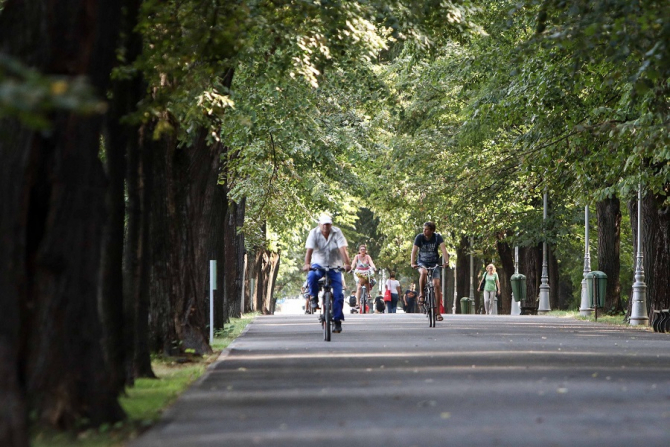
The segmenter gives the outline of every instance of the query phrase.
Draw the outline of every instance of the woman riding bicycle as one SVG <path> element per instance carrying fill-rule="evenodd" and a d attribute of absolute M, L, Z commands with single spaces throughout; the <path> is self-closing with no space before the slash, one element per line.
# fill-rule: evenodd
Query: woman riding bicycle
<path fill-rule="evenodd" d="M 365 244 L 359 245 L 359 251 L 352 261 L 352 265 L 354 269 L 354 273 L 358 280 L 356 294 L 356 298 L 357 306 L 360 306 L 361 289 L 363 286 L 367 286 L 368 294 L 368 298 L 370 295 L 371 289 L 374 284 L 370 281 L 376 269 L 375 265 L 371 257 L 367 253 L 367 248 Z M 361 313 L 365 313 L 365 309 L 361 309 Z"/>
<path fill-rule="evenodd" d="M 424 289 L 427 278 L 427 272 L 426 267 L 430 268 L 439 264 L 439 252 L 442 251 L 443 261 L 444 265 L 448 265 L 449 257 L 442 236 L 434 231 L 436 228 L 434 222 L 425 222 L 423 228 L 423 233 L 416 236 L 411 254 L 411 266 L 414 268 L 419 268 L 420 277 L 419 282 L 419 295 L 418 299 L 419 305 L 423 305 L 424 301 Z M 433 270 L 432 279 L 434 285 L 437 310 L 436 320 L 442 322 L 443 318 L 440 313 L 442 298 L 440 283 L 440 268 Z"/>

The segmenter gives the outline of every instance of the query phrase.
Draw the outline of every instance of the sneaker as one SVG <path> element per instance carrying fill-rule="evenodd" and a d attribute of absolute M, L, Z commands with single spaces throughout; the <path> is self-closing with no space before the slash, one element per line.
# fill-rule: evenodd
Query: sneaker
<path fill-rule="evenodd" d="M 342 328 L 341 321 L 334 321 L 334 327 L 332 331 L 334 333 L 340 333 L 342 332 Z"/>
<path fill-rule="evenodd" d="M 310 302 L 312 309 L 317 309 L 319 308 L 318 299 L 317 297 L 311 296 L 310 298 Z"/>

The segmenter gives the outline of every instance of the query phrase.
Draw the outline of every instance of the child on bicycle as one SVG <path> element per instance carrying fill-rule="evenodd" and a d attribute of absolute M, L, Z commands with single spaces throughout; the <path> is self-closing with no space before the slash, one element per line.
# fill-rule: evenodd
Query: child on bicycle
<path fill-rule="evenodd" d="M 424 305 L 424 289 L 427 277 L 427 271 L 424 267 L 433 267 L 439 264 L 439 254 L 441 250 L 444 265 L 448 265 L 449 257 L 442 236 L 435 232 L 437 226 L 432 222 L 429 221 L 423 224 L 423 232 L 417 235 L 415 239 L 411 254 L 411 266 L 419 269 L 420 276 L 419 281 L 419 294 L 418 301 L 419 305 Z M 431 279 L 434 285 L 437 310 L 436 320 L 442 322 L 443 318 L 439 312 L 441 308 L 442 298 L 440 283 L 441 269 L 434 269 Z"/>

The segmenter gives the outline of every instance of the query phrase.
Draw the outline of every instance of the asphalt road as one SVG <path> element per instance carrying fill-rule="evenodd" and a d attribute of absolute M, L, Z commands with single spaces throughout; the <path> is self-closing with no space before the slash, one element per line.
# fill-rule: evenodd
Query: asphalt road
<path fill-rule="evenodd" d="M 432 330 L 424 316 L 416 314 L 375 315 L 347 315 L 343 332 L 326 343 L 315 317 L 299 315 L 258 317 L 198 382 L 167 411 L 162 422 L 133 443 L 131 447 L 214 446 L 404 446 L 670 446 L 670 335 L 552 317 L 449 315 Z"/>

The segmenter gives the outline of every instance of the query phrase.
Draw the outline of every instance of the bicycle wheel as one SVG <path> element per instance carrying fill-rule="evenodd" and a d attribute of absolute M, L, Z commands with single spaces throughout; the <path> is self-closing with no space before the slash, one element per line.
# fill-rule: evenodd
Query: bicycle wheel
<path fill-rule="evenodd" d="M 367 303 L 366 296 L 364 292 L 361 293 L 360 306 L 360 312 L 361 314 L 365 314 L 366 312 L 366 307 Z"/>
<path fill-rule="evenodd" d="M 323 296 L 323 306 L 324 318 L 323 320 L 324 338 L 325 341 L 331 341 L 331 323 L 332 319 L 331 306 L 331 292 L 325 292 Z"/>
<path fill-rule="evenodd" d="M 429 319 L 429 327 L 435 327 L 435 319 L 436 315 L 435 310 L 435 301 L 433 293 L 434 292 L 430 289 L 429 288 L 426 302 L 428 315 Z"/>

